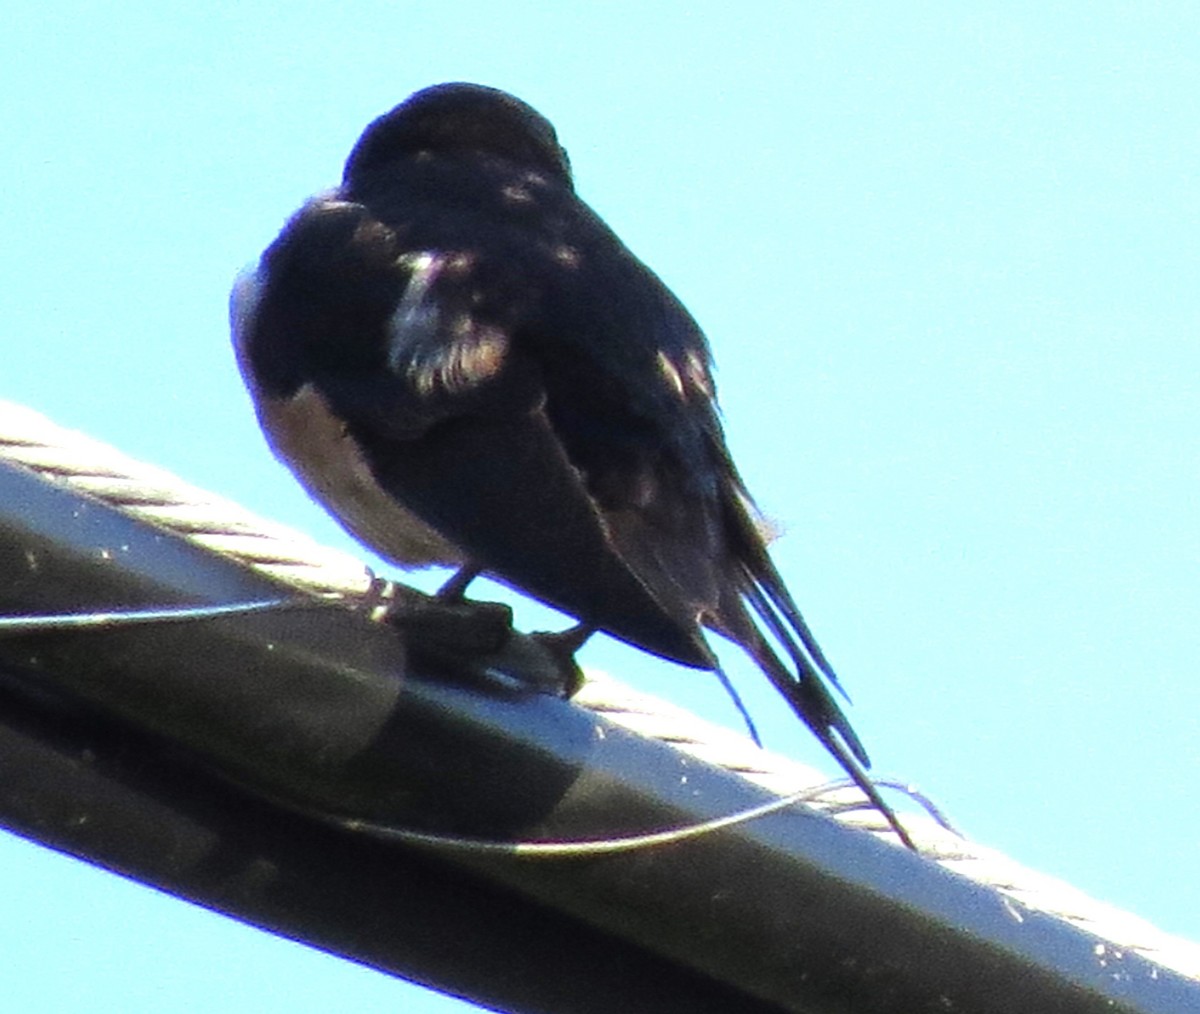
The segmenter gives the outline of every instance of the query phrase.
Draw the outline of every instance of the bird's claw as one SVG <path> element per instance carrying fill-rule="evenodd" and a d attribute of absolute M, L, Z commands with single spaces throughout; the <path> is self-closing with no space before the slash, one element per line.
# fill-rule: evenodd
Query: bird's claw
<path fill-rule="evenodd" d="M 569 699 L 582 685 L 583 677 L 572 656 L 582 641 L 577 628 L 558 634 L 522 634 L 512 627 L 512 609 L 503 603 L 446 599 L 440 594 L 431 596 L 377 577 L 357 607 L 374 621 L 386 623 L 400 632 L 412 657 L 420 664 L 432 666 L 440 672 L 489 684 L 499 682 Z"/>

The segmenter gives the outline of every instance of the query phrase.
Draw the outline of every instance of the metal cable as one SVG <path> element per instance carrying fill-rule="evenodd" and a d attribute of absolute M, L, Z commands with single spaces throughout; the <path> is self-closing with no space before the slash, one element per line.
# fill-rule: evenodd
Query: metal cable
<path fill-rule="evenodd" d="M 146 523 L 182 536 L 308 594 L 357 601 L 372 588 L 373 574 L 360 560 L 322 545 L 292 529 L 260 518 L 233 502 L 190 485 L 170 473 L 138 461 L 97 440 L 59 426 L 27 407 L 0 400 L 0 460 L 23 466 L 45 478 L 120 509 Z M 735 773 L 779 796 L 806 795 L 807 804 L 842 822 L 894 842 L 885 822 L 856 789 L 829 781 L 816 770 L 761 749 L 740 734 L 715 726 L 676 706 L 637 691 L 604 674 L 592 672 L 574 702 L 642 736 L 666 742 L 691 757 Z M 1023 867 L 1002 854 L 961 837 L 928 815 L 904 814 L 904 822 L 925 857 L 1010 899 L 1016 919 L 1023 907 L 1054 915 L 1101 939 L 1095 947 L 1098 959 L 1129 949 L 1185 975 L 1200 978 L 1200 945 L 1162 932 L 1141 918 L 1096 900 L 1065 883 Z"/>

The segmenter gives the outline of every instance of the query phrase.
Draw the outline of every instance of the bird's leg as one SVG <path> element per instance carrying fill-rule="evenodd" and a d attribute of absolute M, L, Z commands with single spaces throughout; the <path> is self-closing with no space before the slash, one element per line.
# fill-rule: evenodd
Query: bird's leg
<path fill-rule="evenodd" d="M 464 565 L 441 586 L 436 594 L 437 598 L 444 602 L 461 602 L 467 587 L 473 579 L 481 573 L 482 568 L 470 563 Z"/>

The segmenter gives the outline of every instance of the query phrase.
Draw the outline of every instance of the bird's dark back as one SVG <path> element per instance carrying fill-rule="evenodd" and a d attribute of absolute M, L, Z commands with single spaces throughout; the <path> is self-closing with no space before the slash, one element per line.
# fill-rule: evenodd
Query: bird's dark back
<path fill-rule="evenodd" d="M 511 335 L 516 347 L 536 358 L 545 380 L 548 412 L 572 460 L 582 469 L 600 502 L 618 504 L 649 471 L 669 472 L 676 487 L 692 496 L 712 495 L 713 449 L 722 439 L 713 405 L 709 349 L 700 328 L 667 288 L 576 195 L 567 181 L 486 155 L 407 156 L 347 184 L 344 197 L 362 204 L 395 233 L 405 251 L 456 251 L 469 257 L 475 315 Z"/>

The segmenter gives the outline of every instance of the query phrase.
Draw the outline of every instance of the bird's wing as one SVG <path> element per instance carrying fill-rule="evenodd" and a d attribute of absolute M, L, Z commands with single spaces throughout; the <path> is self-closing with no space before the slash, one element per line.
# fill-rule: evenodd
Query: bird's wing
<path fill-rule="evenodd" d="M 315 372 L 313 383 L 354 438 L 380 487 L 463 552 L 464 556 L 485 571 L 597 627 L 687 665 L 710 666 L 713 661 L 693 618 L 672 611 L 618 553 L 606 522 L 548 418 L 540 365 L 505 330 L 475 314 L 470 264 L 453 252 L 425 251 L 405 255 L 409 279 L 384 333 L 383 369 Z"/>
<path fill-rule="evenodd" d="M 700 330 L 686 310 L 655 276 L 643 269 L 621 289 L 634 295 L 625 301 L 626 327 L 607 330 L 629 344 L 623 355 L 643 357 L 639 368 L 616 375 L 633 410 L 630 425 L 640 418 L 655 422 L 653 438 L 627 442 L 620 453 L 599 454 L 573 437 L 569 412 L 559 426 L 576 458 L 588 461 L 589 486 L 603 508 L 615 546 L 631 569 L 665 602 L 686 603 L 706 626 L 740 644 L 764 670 L 804 720 L 858 780 L 861 775 L 850 758 L 869 763 L 862 744 L 825 683 L 841 689 L 838 679 L 770 558 L 757 513 L 727 449 L 717 409 L 708 346 Z M 587 322 L 579 321 L 567 334 L 586 334 Z M 596 368 L 621 360 L 610 353 Z M 587 356 L 587 349 L 576 348 L 576 356 Z"/>

